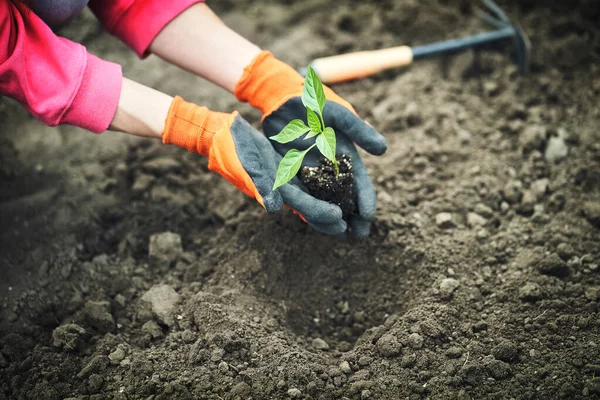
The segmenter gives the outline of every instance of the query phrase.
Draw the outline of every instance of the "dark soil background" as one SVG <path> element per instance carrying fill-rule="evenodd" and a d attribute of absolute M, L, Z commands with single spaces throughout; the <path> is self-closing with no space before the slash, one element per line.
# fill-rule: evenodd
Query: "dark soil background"
<path fill-rule="evenodd" d="M 599 1 L 501 1 L 509 16 L 521 22 L 535 46 L 531 77 L 520 78 L 506 45 L 432 60 L 334 88 L 388 138 L 389 150 L 384 157 L 363 157 L 378 190 L 379 213 L 368 241 L 342 242 L 313 233 L 291 213 L 271 216 L 208 170 L 204 158 L 159 143 L 114 133 L 95 136 L 72 127 L 48 128 L 31 118 L 11 100 L 0 100 L 0 400 L 9 399 L 481 399 L 600 399 L 600 144 L 598 99 L 600 94 L 600 2 Z M 233 28 L 299 68 L 317 56 L 449 38 L 485 29 L 474 13 L 474 2 L 441 0 L 298 2 L 282 1 L 216 1 L 211 4 Z M 224 91 L 153 57 L 142 62 L 114 38 L 105 35 L 87 10 L 63 34 L 86 44 L 91 52 L 124 65 L 125 76 L 218 110 L 237 109 L 259 127 L 259 115 Z"/>

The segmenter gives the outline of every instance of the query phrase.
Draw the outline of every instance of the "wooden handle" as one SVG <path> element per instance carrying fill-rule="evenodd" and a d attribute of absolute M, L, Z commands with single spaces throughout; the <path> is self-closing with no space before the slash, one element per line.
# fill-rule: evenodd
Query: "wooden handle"
<path fill-rule="evenodd" d="M 400 67 L 410 65 L 413 60 L 413 54 L 411 48 L 407 46 L 400 46 L 386 49 L 371 51 L 363 51 L 316 59 L 311 64 L 321 79 L 325 83 L 335 83 L 369 76 L 380 72 L 387 69 Z"/>

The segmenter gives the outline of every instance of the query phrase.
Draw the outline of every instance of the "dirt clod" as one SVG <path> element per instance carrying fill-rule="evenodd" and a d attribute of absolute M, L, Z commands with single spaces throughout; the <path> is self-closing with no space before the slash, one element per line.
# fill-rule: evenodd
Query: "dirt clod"
<path fill-rule="evenodd" d="M 457 280 L 453 278 L 444 278 L 440 283 L 440 293 L 443 298 L 449 298 L 459 286 L 460 282 Z"/>
<path fill-rule="evenodd" d="M 337 178 L 333 164 L 329 159 L 321 158 L 317 166 L 302 168 L 300 174 L 302 182 L 313 196 L 319 199 L 338 205 L 342 210 L 344 217 L 348 217 L 357 211 L 354 177 L 351 160 L 348 155 L 338 155 L 337 159 L 339 167 L 339 175 Z"/>
<path fill-rule="evenodd" d="M 52 343 L 55 347 L 69 351 L 77 351 L 83 348 L 85 329 L 76 324 L 66 324 L 58 327 L 52 332 Z"/>
<path fill-rule="evenodd" d="M 513 362 L 518 361 L 519 351 L 516 345 L 510 341 L 504 340 L 494 347 L 493 351 L 493 355 L 499 360 L 507 362 Z"/>
<path fill-rule="evenodd" d="M 106 301 L 89 301 L 85 304 L 84 311 L 84 321 L 92 328 L 96 330 L 100 333 L 112 332 L 115 328 L 115 322 L 110 310 L 110 303 Z"/>
<path fill-rule="evenodd" d="M 436 214 L 435 219 L 436 224 L 439 228 L 444 229 L 449 229 L 455 227 L 456 227 L 456 223 L 454 221 L 453 215 L 447 212 L 443 212 L 441 213 Z"/>
<path fill-rule="evenodd" d="M 397 356 L 400 352 L 401 348 L 401 344 L 394 335 L 390 334 L 384 334 L 377 342 L 377 347 L 380 353 L 385 357 L 392 357 Z"/>
<path fill-rule="evenodd" d="M 150 304 L 153 312 L 161 322 L 169 326 L 173 325 L 175 321 L 175 315 L 174 315 L 176 304 L 178 303 L 180 296 L 171 286 L 164 284 L 153 287 L 144 294 L 141 299 Z"/>
<path fill-rule="evenodd" d="M 540 286 L 534 283 L 529 282 L 522 286 L 519 290 L 519 296 L 522 300 L 529 301 L 536 301 L 542 298 L 542 290 Z"/>
<path fill-rule="evenodd" d="M 315 338 L 312 343 L 312 345 L 315 349 L 320 350 L 327 350 L 329 349 L 329 345 L 323 339 L 319 338 Z"/>
<path fill-rule="evenodd" d="M 544 274 L 549 275 L 560 277 L 565 277 L 571 275 L 571 269 L 557 254 L 553 253 L 546 256 L 537 262 L 537 267 L 540 272 Z"/>
<path fill-rule="evenodd" d="M 162 232 L 164 233 L 155 234 L 150 237 L 148 252 L 149 259 L 152 264 L 162 269 L 168 269 L 178 258 L 183 252 L 180 235 L 172 232 Z"/>

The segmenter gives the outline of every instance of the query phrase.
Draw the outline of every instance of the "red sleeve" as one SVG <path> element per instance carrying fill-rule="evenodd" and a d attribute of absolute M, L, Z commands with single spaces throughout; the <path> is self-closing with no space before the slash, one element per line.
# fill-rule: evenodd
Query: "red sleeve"
<path fill-rule="evenodd" d="M 119 65 L 104 61 L 88 53 L 83 46 L 55 35 L 48 26 L 23 4 L 6 0 L 0 0 L 0 41 L 5 44 L 0 46 L 0 94 L 13 98 L 21 104 L 34 116 L 48 125 L 70 124 L 98 133 L 106 131 L 116 111 L 120 94 L 122 79 L 122 73 Z"/>
<path fill-rule="evenodd" d="M 142 58 L 148 56 L 147 50 L 151 43 L 158 34 L 167 24 L 193 4 L 203 2 L 202 0 L 90 0 L 89 6 L 107 31 L 120 39 L 129 46 Z"/>

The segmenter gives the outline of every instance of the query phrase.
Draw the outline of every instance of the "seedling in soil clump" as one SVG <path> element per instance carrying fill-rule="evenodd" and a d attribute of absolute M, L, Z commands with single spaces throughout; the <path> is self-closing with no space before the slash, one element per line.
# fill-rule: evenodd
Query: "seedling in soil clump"
<path fill-rule="evenodd" d="M 325 125 L 323 115 L 326 99 L 322 83 L 313 68 L 309 66 L 305 79 L 301 99 L 307 113 L 307 125 L 300 119 L 291 120 L 279 133 L 270 139 L 283 144 L 291 142 L 304 136 L 304 141 L 315 137 L 315 143 L 304 150 L 290 149 L 281 160 L 277 172 L 273 190 L 289 182 L 298 174 L 305 156 L 315 147 L 319 150 L 323 157 L 320 161 L 320 165 L 302 168 L 301 179 L 307 188 L 310 194 L 317 198 L 340 206 L 345 217 L 356 213 L 356 197 L 353 172 L 350 157 L 346 155 L 336 155 L 336 135 L 334 129 Z"/>
<path fill-rule="evenodd" d="M 357 209 L 356 204 L 356 197 L 353 171 L 350 157 L 346 155 L 338 155 L 337 160 L 339 167 L 339 174 L 336 176 L 334 165 L 329 159 L 323 158 L 319 166 L 308 167 L 304 167 L 301 172 L 301 180 L 313 196 L 319 199 L 338 205 L 341 209 L 345 217 L 356 213 Z"/>

